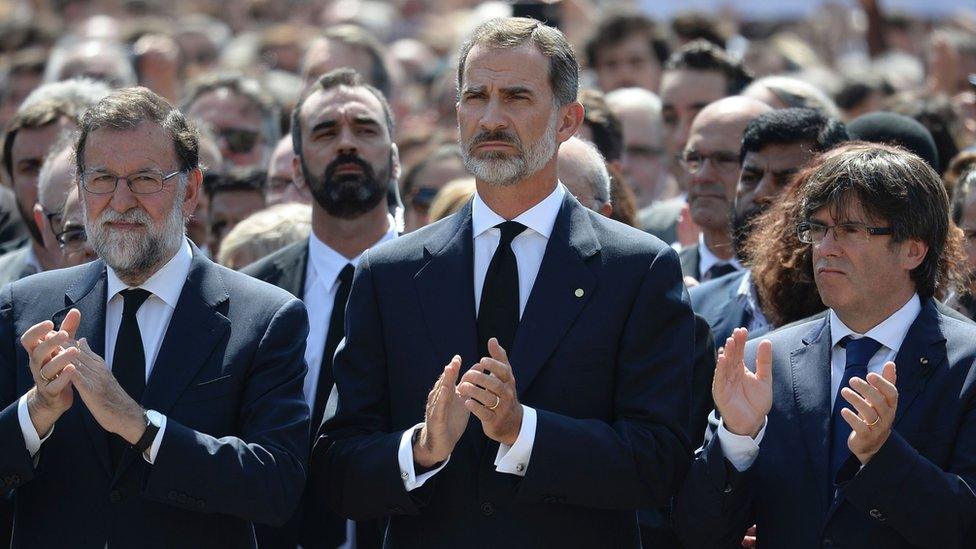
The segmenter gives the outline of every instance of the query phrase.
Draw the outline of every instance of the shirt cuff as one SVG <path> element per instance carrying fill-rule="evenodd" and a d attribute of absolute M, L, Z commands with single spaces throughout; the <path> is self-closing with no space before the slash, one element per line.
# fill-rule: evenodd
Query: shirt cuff
<path fill-rule="evenodd" d="M 54 425 L 50 430 L 43 438 L 40 437 L 35 428 L 29 414 L 29 410 L 27 400 L 29 394 L 25 394 L 19 399 L 17 411 L 20 426 L 25 442 L 26 448 L 30 456 L 34 458 L 38 452 L 41 446 L 50 436 L 53 433 Z"/>
<path fill-rule="evenodd" d="M 752 466 L 758 456 L 760 443 L 763 438 L 767 423 L 765 417 L 763 424 L 755 439 L 747 435 L 737 435 L 727 430 L 724 425 L 724 420 L 719 423 L 717 434 L 722 451 L 726 458 L 739 472 L 743 472 Z"/>
<path fill-rule="evenodd" d="M 157 432 L 149 449 L 148 457 L 144 451 L 143 456 L 144 460 L 151 464 L 153 464 L 160 448 L 166 426 L 167 419 L 165 415 L 160 414 L 161 417 L 159 430 Z"/>
<path fill-rule="evenodd" d="M 500 444 L 494 462 L 496 472 L 512 474 L 519 476 L 525 476 L 531 456 L 536 432 L 537 418 L 536 410 L 522 404 L 523 413 L 522 422 L 519 433 L 513 445 Z"/>
<path fill-rule="evenodd" d="M 410 429 L 406 430 L 401 437 L 398 452 L 398 461 L 402 480 L 405 488 L 408 492 L 416 489 L 420 487 L 428 480 L 444 468 L 450 459 L 450 456 L 439 466 L 435 469 L 426 472 L 418 476 L 415 472 L 412 448 L 412 438 L 415 430 L 422 428 L 423 423 L 419 423 Z"/>

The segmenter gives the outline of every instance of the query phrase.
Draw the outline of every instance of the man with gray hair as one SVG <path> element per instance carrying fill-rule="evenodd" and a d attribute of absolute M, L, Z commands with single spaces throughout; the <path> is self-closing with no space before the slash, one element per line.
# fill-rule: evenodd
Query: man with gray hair
<path fill-rule="evenodd" d="M 476 178 L 476 195 L 459 213 L 365 252 L 357 268 L 345 314 L 345 338 L 332 361 L 339 402 L 336 415 L 324 424 L 310 463 L 312 489 L 342 515 L 356 520 L 389 517 L 385 543 L 397 547 L 536 547 L 541 543 L 559 547 L 641 547 L 635 509 L 665 505 L 691 462 L 688 432 L 695 322 L 682 284 L 677 254 L 661 241 L 582 207 L 557 180 L 558 147 L 576 134 L 585 113 L 577 99 L 579 64 L 563 33 L 529 18 L 502 18 L 481 24 L 459 52 L 457 114 L 460 146 L 465 166 Z"/>
<path fill-rule="evenodd" d="M 612 213 L 612 206 L 610 198 L 610 177 L 606 166 L 606 162 L 594 144 L 574 136 L 562 144 L 559 149 L 558 170 L 559 179 L 567 189 L 582 205 L 607 217 Z"/>
<path fill-rule="evenodd" d="M 641 88 L 622 88 L 606 94 L 606 101 L 611 111 L 620 119 L 624 137 L 624 149 L 621 158 L 621 168 L 637 199 L 637 208 L 644 208 L 654 203 L 676 197 L 679 193 L 679 188 L 669 172 L 669 162 L 666 155 L 664 126 L 661 115 L 661 100 L 653 93 Z"/>
<path fill-rule="evenodd" d="M 127 88 L 110 94 L 83 115 L 76 147 L 77 187 L 83 207 L 86 235 L 100 259 L 84 265 L 44 273 L 7 285 L 0 298 L 0 430 L 0 490 L 13 491 L 15 505 L 13 547 L 52 547 L 67 544 L 88 547 L 256 547 L 252 522 L 282 523 L 289 517 L 303 490 L 309 412 L 302 395 L 303 354 L 307 322 L 303 305 L 286 292 L 211 263 L 185 238 L 185 221 L 193 210 L 201 187 L 197 135 L 180 112 L 146 88 Z M 57 528 L 37 518 L 62 508 Z"/>
<path fill-rule="evenodd" d="M 190 85 L 190 90 L 183 104 L 183 110 L 190 118 L 206 124 L 215 134 L 224 161 L 238 167 L 265 167 L 273 149 L 280 139 L 279 107 L 257 80 L 237 74 L 218 74 L 203 77 Z"/>
<path fill-rule="evenodd" d="M 40 230 L 44 247 L 54 259 L 62 254 L 57 240 L 63 228 L 63 210 L 68 193 L 74 185 L 75 169 L 73 162 L 73 136 L 67 134 L 51 148 L 40 169 L 38 177 L 38 197 L 33 209 L 33 218 Z M 55 263 L 54 268 L 60 268 L 65 265 L 60 261 Z"/>

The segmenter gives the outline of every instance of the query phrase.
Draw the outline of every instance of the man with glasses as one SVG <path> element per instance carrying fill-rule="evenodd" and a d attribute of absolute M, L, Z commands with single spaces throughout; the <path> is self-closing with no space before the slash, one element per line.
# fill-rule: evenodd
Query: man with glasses
<path fill-rule="evenodd" d="M 735 96 L 718 100 L 702 109 L 694 119 L 686 146 L 678 158 L 687 175 L 688 192 L 687 197 L 691 218 L 702 229 L 697 244 L 682 249 L 680 255 L 683 274 L 698 281 L 712 280 L 742 268 L 733 255 L 729 225 L 731 206 L 739 176 L 739 155 L 743 133 L 748 123 L 758 115 L 773 109 L 757 100 L 740 96 Z"/>
<path fill-rule="evenodd" d="M 796 224 L 799 240 L 810 248 L 815 282 L 828 313 L 770 333 L 765 340 L 746 342 L 749 331 L 741 327 L 723 342 L 724 352 L 719 355 L 712 391 L 717 414 L 675 504 L 675 525 L 687 547 L 737 546 L 746 527 L 756 523 L 758 545 L 773 548 L 799 547 L 950 548 L 971 546 L 976 515 L 976 325 L 944 314 L 934 296 L 958 280 L 957 263 L 961 258 L 962 234 L 950 224 L 948 198 L 940 178 L 923 160 L 899 147 L 852 142 L 826 152 L 800 182 L 801 209 Z"/>
<path fill-rule="evenodd" d="M 272 97 L 265 91 L 257 80 L 234 74 L 218 74 L 204 77 L 191 85 L 191 90 L 183 104 L 183 110 L 190 118 L 205 123 L 216 137 L 224 162 L 236 167 L 265 167 L 272 149 L 278 142 L 280 135 L 279 110 Z"/>
<path fill-rule="evenodd" d="M 15 493 L 14 547 L 86 546 L 91 547 L 255 547 L 252 522 L 283 523 L 302 495 L 308 446 L 308 409 L 302 396 L 303 354 L 307 323 L 304 306 L 287 293 L 209 262 L 185 237 L 185 223 L 201 190 L 197 135 L 180 112 L 146 88 L 128 88 L 111 93 L 83 115 L 76 147 L 76 166 L 87 237 L 100 259 L 86 265 L 44 273 L 6 286 L 0 300 L 0 441 L 0 489 Z M 43 517 L 60 508 L 55 527 Z M 61 233 L 66 247 L 78 236 Z"/>
<path fill-rule="evenodd" d="M 815 155 L 847 140 L 848 136 L 843 123 L 813 109 L 790 108 L 765 112 L 749 122 L 744 131 L 740 155 L 742 166 L 736 187 L 732 211 L 732 248 L 737 260 L 747 262 L 750 254 L 758 255 L 763 251 L 747 249 L 747 241 L 753 232 L 755 220 L 792 187 L 795 174 Z M 767 318 L 751 268 L 745 268 L 734 273 L 705 282 L 689 290 L 694 310 L 708 321 L 717 341 L 723 342 L 736 327 L 747 327 L 753 336 L 767 331 L 775 320 Z"/>
<path fill-rule="evenodd" d="M 73 187 L 66 198 L 61 216 L 61 230 L 56 236 L 56 240 L 60 249 L 65 267 L 71 267 L 90 262 L 97 258 L 93 248 L 87 238 L 87 233 L 85 229 L 83 208 L 77 187 Z"/>

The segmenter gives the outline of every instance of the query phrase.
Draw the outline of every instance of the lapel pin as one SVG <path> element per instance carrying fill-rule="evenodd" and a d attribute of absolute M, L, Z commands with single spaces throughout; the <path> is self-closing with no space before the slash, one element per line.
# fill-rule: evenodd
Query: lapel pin
<path fill-rule="evenodd" d="M 584 290 L 581 288 L 577 288 L 574 293 L 574 295 L 578 298 L 579 298 L 583 297 L 584 293 Z"/>
<path fill-rule="evenodd" d="M 920 363 L 923 365 L 927 365 L 929 361 L 928 360 L 926 357 L 922 357 L 921 359 L 920 357 Z"/>

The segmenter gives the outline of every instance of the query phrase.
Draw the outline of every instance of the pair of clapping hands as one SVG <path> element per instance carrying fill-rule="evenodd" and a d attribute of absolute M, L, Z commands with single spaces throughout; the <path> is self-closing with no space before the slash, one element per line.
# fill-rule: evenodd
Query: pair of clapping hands
<path fill-rule="evenodd" d="M 506 351 L 499 344 L 496 338 L 491 338 L 488 343 L 489 357 L 485 357 L 461 375 L 461 358 L 457 355 L 447 364 L 428 395 L 425 411 L 425 421 L 413 446 L 414 460 L 423 467 L 431 467 L 447 459 L 466 428 L 471 412 L 481 421 L 485 435 L 491 439 L 510 446 L 514 444 L 520 431 L 523 411 L 517 397 L 516 384 Z"/>
<path fill-rule="evenodd" d="M 98 423 L 107 431 L 121 436 L 131 443 L 138 441 L 145 428 L 142 408 L 121 387 L 102 357 L 93 352 L 85 338 L 74 339 L 81 320 L 81 312 L 72 308 L 67 314 L 58 330 L 54 330 L 54 322 L 46 321 L 34 325 L 21 336 L 21 343 L 29 357 L 29 365 L 35 384 L 28 394 L 27 402 L 31 420 L 38 434 L 43 437 L 49 433 L 60 416 L 72 406 L 75 390 Z"/>
<path fill-rule="evenodd" d="M 718 357 L 712 388 L 714 403 L 727 429 L 734 434 L 757 437 L 772 406 L 772 343 L 764 339 L 758 346 L 754 373 L 744 364 L 744 351 L 747 335 L 746 328 L 737 328 L 726 342 Z M 889 361 L 883 367 L 882 375 L 870 372 L 865 379 L 852 377 L 849 386 L 842 388 L 841 395 L 854 409 L 844 408 L 840 414 L 852 429 L 847 446 L 862 465 L 866 465 L 889 437 L 897 409 L 896 368 L 894 363 Z"/>

